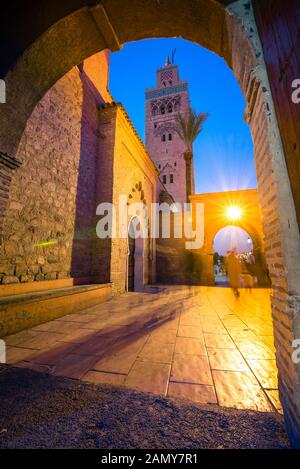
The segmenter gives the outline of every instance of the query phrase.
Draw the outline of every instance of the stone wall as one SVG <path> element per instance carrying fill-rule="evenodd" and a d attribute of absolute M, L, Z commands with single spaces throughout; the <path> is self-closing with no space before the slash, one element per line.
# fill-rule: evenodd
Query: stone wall
<path fill-rule="evenodd" d="M 93 277 L 91 257 L 92 253 L 91 234 L 94 230 L 95 200 L 94 190 L 96 182 L 96 157 L 98 146 L 98 115 L 97 106 L 110 98 L 106 92 L 109 54 L 105 51 L 87 60 L 80 66 L 74 68 L 50 89 L 36 107 L 27 123 L 18 151 L 17 158 L 22 164 L 13 174 L 3 230 L 3 242 L 0 249 L 0 280 L 2 284 L 58 279 L 70 276 L 78 277 Z"/>
<path fill-rule="evenodd" d="M 275 188 L 274 172 L 270 154 L 272 150 L 268 144 L 267 134 L 268 130 L 265 115 L 261 112 L 264 105 L 263 90 L 259 88 L 251 122 L 251 129 L 253 137 L 256 143 L 255 148 L 255 156 L 257 164 L 257 176 L 259 184 L 263 215 L 264 230 L 266 234 L 266 256 L 272 282 L 273 292 L 271 297 L 277 364 L 279 372 L 279 389 L 281 402 L 285 411 L 285 418 L 287 425 L 287 429 L 295 444 L 299 446 L 300 442 L 299 438 L 300 430 L 299 422 L 300 408 L 299 379 L 297 375 L 297 367 L 292 360 L 293 349 L 292 344 L 293 340 L 298 337 L 294 328 L 298 321 L 299 309 L 299 285 L 297 290 L 293 289 L 289 282 L 288 275 L 288 266 L 284 257 L 282 242 L 293 242 L 292 235 L 287 239 L 281 240 L 283 235 L 278 215 L 280 209 Z M 295 250 L 295 259 L 298 254 Z M 287 218 L 291 214 L 286 213 Z M 287 224 L 291 223 L 286 219 Z"/>
<path fill-rule="evenodd" d="M 144 146 L 122 106 L 113 104 L 100 109 L 105 103 L 111 103 L 112 99 L 107 87 L 109 68 L 109 54 L 105 51 L 88 59 L 73 69 L 53 86 L 38 104 L 28 122 L 20 144 L 17 157 L 21 164 L 15 171 L 12 179 L 3 232 L 3 242 L 0 248 L 0 280 L 2 284 L 61 279 L 71 277 L 80 283 L 85 282 L 114 283 L 114 293 L 120 293 L 126 290 L 128 243 L 127 239 L 99 240 L 96 235 L 96 225 L 99 219 L 96 215 L 96 208 L 100 202 L 114 202 L 118 211 L 118 199 L 121 194 L 127 196 L 130 202 L 145 202 L 150 211 L 152 201 L 156 201 L 158 174 Z M 154 240 L 146 239 L 144 243 L 144 263 L 143 282 L 147 283 L 155 274 Z"/>
<path fill-rule="evenodd" d="M 253 2 L 257 25 L 261 39 L 263 51 L 268 73 L 279 127 L 285 153 L 286 162 L 294 199 L 299 228 L 300 226 L 300 193 L 299 189 L 300 173 L 300 134 L 299 130 L 300 112 L 300 103 L 293 102 L 292 94 L 295 89 L 293 85 L 294 80 L 300 79 L 300 61 L 299 57 L 300 43 L 299 27 L 300 23 L 300 5 L 298 0 L 275 0 L 263 2 L 263 8 L 260 0 L 254 0 Z"/>
<path fill-rule="evenodd" d="M 174 236 L 174 227 L 178 222 L 174 220 L 175 214 L 171 214 L 170 219 L 170 224 L 171 228 L 170 233 L 170 238 L 159 237 L 157 241 L 156 257 L 157 265 L 157 282 L 161 284 L 202 285 L 206 284 L 206 276 L 203 277 L 202 261 L 199 257 L 198 251 L 190 250 L 186 249 L 186 239 L 183 237 L 178 238 Z M 164 215 L 161 212 L 160 217 L 160 227 L 164 223 L 163 220 Z M 181 219 L 178 224 L 184 223 Z"/>
<path fill-rule="evenodd" d="M 4 219 L 9 198 L 9 193 L 12 176 L 14 170 L 20 166 L 20 162 L 15 158 L 13 158 L 6 154 L 0 151 L 0 244 L 3 238 L 2 232 Z"/>

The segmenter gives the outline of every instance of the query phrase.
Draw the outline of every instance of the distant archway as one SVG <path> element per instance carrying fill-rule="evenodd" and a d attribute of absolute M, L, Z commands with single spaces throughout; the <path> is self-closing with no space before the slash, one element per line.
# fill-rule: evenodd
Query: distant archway
<path fill-rule="evenodd" d="M 241 286 L 245 286 L 247 282 L 244 282 L 246 274 L 252 277 L 254 287 L 255 286 L 259 286 L 270 287 L 271 283 L 268 274 L 264 257 L 261 251 L 260 245 L 257 243 L 257 239 L 252 240 L 252 239 L 248 232 L 238 226 L 230 225 L 223 228 L 216 234 L 214 241 L 214 252 L 213 259 L 215 284 L 219 286 L 228 286 L 228 280 L 226 268 L 226 258 L 228 251 L 233 250 L 240 259 L 242 276 L 241 274 Z"/>
<path fill-rule="evenodd" d="M 256 189 L 243 190 L 191 195 L 191 200 L 192 204 L 203 204 L 204 208 L 204 241 L 203 246 L 198 252 L 201 274 L 201 283 L 207 285 L 215 285 L 214 264 L 214 242 L 215 238 L 220 231 L 230 225 L 245 231 L 251 239 L 256 253 L 260 253 L 261 263 L 265 266 L 264 258 L 265 254 L 264 240 L 265 238 L 263 228 L 260 202 L 258 193 Z M 241 212 L 239 217 L 234 220 L 231 219 L 230 208 L 238 208 Z M 259 281 L 265 286 L 269 285 L 264 274 Z M 266 272 L 266 267 L 263 268 L 264 272 Z"/>

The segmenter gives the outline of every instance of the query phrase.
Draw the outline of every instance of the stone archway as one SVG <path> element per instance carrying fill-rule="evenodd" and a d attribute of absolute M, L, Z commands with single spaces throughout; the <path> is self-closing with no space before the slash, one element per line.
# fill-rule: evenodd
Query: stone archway
<path fill-rule="evenodd" d="M 191 195 L 190 199 L 192 204 L 200 203 L 204 205 L 204 243 L 197 256 L 199 260 L 201 276 L 201 283 L 207 285 L 214 285 L 214 277 L 213 258 L 214 250 L 213 245 L 216 234 L 223 228 L 231 224 L 241 228 L 249 234 L 257 250 L 259 250 L 263 258 L 262 262 L 264 263 L 265 248 L 264 245 L 264 235 L 259 197 L 256 188 L 249 190 L 243 190 Z M 241 215 L 239 219 L 235 221 L 230 220 L 227 214 L 227 209 L 232 206 L 238 206 L 241 211 Z"/>
<path fill-rule="evenodd" d="M 127 289 L 129 292 L 134 291 L 135 285 L 135 281 L 134 283 L 135 277 L 135 264 L 134 260 L 135 252 L 135 238 L 129 235 L 128 240 L 128 257 L 127 278 Z"/>
<path fill-rule="evenodd" d="M 146 0 L 139 0 L 119 2 L 118 0 L 105 0 L 101 2 L 76 2 L 77 9 L 74 2 L 73 8 L 63 9 L 51 14 L 48 18 L 54 18 L 40 34 L 39 37 L 28 38 L 28 47 L 14 64 L 9 67 L 5 77 L 7 92 L 7 104 L 1 110 L 0 130 L 1 151 L 14 155 L 29 116 L 40 99 L 59 79 L 73 67 L 97 52 L 107 48 L 113 51 L 119 50 L 124 43 L 141 39 L 160 37 L 182 37 L 200 44 L 226 59 L 230 66 L 232 62 L 226 20 L 228 15 L 223 5 L 228 1 L 200 0 L 196 6 L 194 0 L 186 0 L 185 2 L 168 0 L 158 5 L 152 5 Z M 14 120 L 14 128 L 6 126 L 7 119 Z M 11 136 L 8 141 L 3 138 L 7 133 L 9 127 Z M 136 20 L 140 15 L 142 20 Z M 122 18 L 128 18 L 125 23 Z M 20 53 L 19 48 L 15 53 Z"/>
<path fill-rule="evenodd" d="M 265 260 L 264 251 L 259 239 L 251 234 L 247 231 L 236 224 L 230 224 L 217 232 L 213 244 L 213 264 L 215 285 L 228 285 L 228 281 L 225 270 L 226 261 L 226 257 L 229 251 L 233 249 L 240 258 L 242 270 L 241 282 L 241 286 L 244 286 L 244 275 L 249 273 L 252 277 L 254 287 L 260 287 L 269 288 L 271 284 Z M 217 263 L 221 256 L 221 273 L 218 272 Z"/>
<path fill-rule="evenodd" d="M 135 216 L 130 220 L 128 228 L 128 250 L 127 273 L 127 281 L 128 291 L 142 291 L 145 285 L 145 239 L 137 235 L 141 231 L 140 222 L 139 218 Z"/>
<path fill-rule="evenodd" d="M 0 128 L 0 150 L 6 158 L 19 159 L 22 163 L 22 155 L 18 153 L 18 146 L 27 121 L 37 103 L 51 86 L 75 65 L 95 53 L 104 49 L 118 50 L 124 42 L 153 37 L 166 37 L 181 36 L 210 49 L 227 61 L 239 83 L 247 102 L 246 118 L 250 126 L 254 142 L 259 196 L 262 209 L 263 225 L 266 242 L 266 257 L 272 280 L 273 293 L 272 297 L 273 315 L 281 400 L 284 408 L 288 430 L 296 443 L 300 445 L 299 410 L 300 395 L 299 388 L 300 367 L 291 362 L 291 343 L 300 331 L 300 270 L 300 241 L 295 209 L 280 136 L 262 50 L 250 1 L 239 1 L 226 8 L 230 2 L 179 0 L 167 0 L 156 4 L 143 0 L 127 1 L 106 0 L 89 8 L 84 2 L 79 2 L 82 9 L 75 6 L 62 15 L 58 14 L 36 37 L 29 38 L 26 51 L 17 51 L 18 61 L 11 62 L 5 77 L 7 93 L 7 104 L 1 105 Z M 10 172 L 19 165 L 16 161 L 7 166 Z"/>

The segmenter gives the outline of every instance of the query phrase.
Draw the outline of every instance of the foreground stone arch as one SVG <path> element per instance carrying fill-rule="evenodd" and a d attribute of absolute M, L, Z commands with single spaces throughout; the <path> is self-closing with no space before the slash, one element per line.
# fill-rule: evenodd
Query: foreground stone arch
<path fill-rule="evenodd" d="M 161 2 L 150 2 L 146 0 L 123 1 L 107 0 L 87 8 L 84 2 L 80 2 L 62 17 L 57 14 L 53 23 L 48 25 L 34 40 L 29 39 L 27 49 L 18 54 L 18 58 L 6 73 L 7 104 L 1 106 L 0 127 L 0 151 L 13 160 L 17 157 L 22 163 L 22 155 L 18 153 L 18 146 L 27 121 L 40 99 L 65 73 L 91 55 L 104 49 L 118 50 L 124 42 L 153 37 L 183 37 L 208 48 L 224 58 L 235 74 L 247 102 L 246 119 L 250 126 L 254 142 L 259 197 L 261 205 L 267 260 L 273 287 L 272 303 L 281 401 L 283 405 L 288 431 L 294 443 L 300 445 L 300 391 L 299 387 L 300 367 L 291 361 L 292 340 L 300 334 L 300 243 L 295 209 L 273 102 L 259 38 L 250 1 L 239 1 L 226 8 L 227 1 L 166 0 Z M 9 174 L 19 165 L 13 161 L 7 167 Z"/>
<path fill-rule="evenodd" d="M 107 48 L 118 51 L 125 42 L 154 37 L 169 37 L 180 36 L 200 44 L 223 57 L 231 64 L 231 56 L 229 49 L 225 8 L 213 0 L 195 2 L 191 0 L 185 2 L 169 0 L 158 4 L 142 0 L 127 1 L 107 0 L 90 7 L 84 6 L 61 18 L 32 43 L 5 76 L 7 91 L 7 103 L 2 110 L 0 124 L 1 151 L 14 155 L 27 120 L 37 103 L 49 88 L 74 66 L 95 53 Z M 13 129 L 8 124 L 7 119 L 13 119 L 14 123 Z M 8 139 L 8 129 L 10 129 L 10 135 Z"/>

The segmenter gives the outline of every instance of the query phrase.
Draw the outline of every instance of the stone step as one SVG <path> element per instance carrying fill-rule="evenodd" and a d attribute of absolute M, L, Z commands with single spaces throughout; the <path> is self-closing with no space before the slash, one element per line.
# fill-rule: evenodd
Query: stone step
<path fill-rule="evenodd" d="M 0 338 L 20 331 L 58 318 L 68 314 L 78 312 L 84 309 L 98 304 L 112 297 L 112 288 L 111 284 L 90 284 L 88 285 L 76 285 L 64 288 L 60 288 L 50 289 L 11 296 L 5 296 L 0 299 Z"/>
<path fill-rule="evenodd" d="M 70 278 L 42 281 L 37 281 L 25 283 L 1 284 L 0 287 L 0 298 L 10 296 L 12 296 L 30 293 L 41 291 L 59 289 L 70 287 L 76 285 L 97 284 L 96 279 L 84 278 L 74 278 L 70 277 Z"/>

